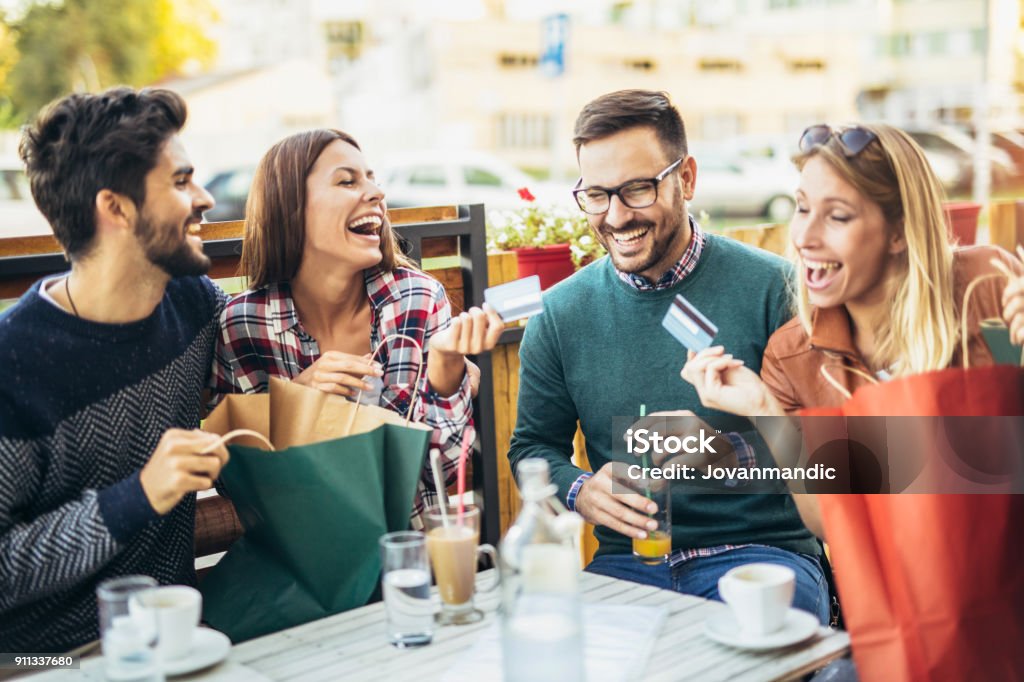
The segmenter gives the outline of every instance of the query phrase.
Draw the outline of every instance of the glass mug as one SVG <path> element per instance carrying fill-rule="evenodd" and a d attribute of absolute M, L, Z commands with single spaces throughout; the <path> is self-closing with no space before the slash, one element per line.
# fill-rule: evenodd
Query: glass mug
<path fill-rule="evenodd" d="M 440 624 L 467 624 L 477 622 L 483 618 L 483 613 L 475 608 L 473 598 L 475 590 L 476 568 L 480 554 L 489 556 L 493 567 L 497 568 L 497 558 L 495 548 L 489 544 L 479 545 L 480 509 L 473 505 L 466 505 L 461 524 L 458 523 L 457 511 L 453 508 L 449 510 L 446 521 L 439 507 L 433 506 L 425 510 L 426 544 L 442 604 L 438 619 Z M 495 570 L 493 583 L 483 591 L 490 592 L 498 587 L 500 579 Z"/>

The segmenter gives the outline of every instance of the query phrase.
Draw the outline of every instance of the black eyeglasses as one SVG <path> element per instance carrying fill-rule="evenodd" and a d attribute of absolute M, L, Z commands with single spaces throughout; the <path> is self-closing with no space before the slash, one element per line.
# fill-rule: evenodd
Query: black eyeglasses
<path fill-rule="evenodd" d="M 631 180 L 616 187 L 610 188 L 595 187 L 581 188 L 582 178 L 577 182 L 572 193 L 579 207 L 586 213 L 594 215 L 603 214 L 609 210 L 612 196 L 618 196 L 624 205 L 630 208 L 639 209 L 646 208 L 654 204 L 658 197 L 658 186 L 662 180 L 675 170 L 683 161 L 687 157 L 681 157 L 652 178 Z"/>
<path fill-rule="evenodd" d="M 872 142 L 878 139 L 875 133 L 859 126 L 846 127 L 835 130 L 826 124 L 819 124 L 807 128 L 800 137 L 799 150 L 805 153 L 817 146 L 826 144 L 832 137 L 836 137 L 846 157 L 851 158 L 859 154 Z"/>

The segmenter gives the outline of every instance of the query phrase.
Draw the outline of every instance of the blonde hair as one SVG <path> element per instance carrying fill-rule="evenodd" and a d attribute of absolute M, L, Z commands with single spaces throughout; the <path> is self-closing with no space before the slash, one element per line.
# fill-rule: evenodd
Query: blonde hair
<path fill-rule="evenodd" d="M 878 204 L 890 229 L 901 231 L 907 244 L 904 252 L 890 257 L 897 259 L 895 274 L 887 283 L 890 312 L 875 333 L 875 350 L 868 363 L 875 368 L 891 368 L 895 375 L 913 374 L 946 368 L 951 363 L 958 338 L 958 314 L 953 292 L 953 250 L 949 240 L 942 205 L 945 195 L 921 148 L 903 131 L 885 124 L 859 125 L 878 137 L 850 159 L 835 135 L 825 143 L 795 157 L 794 161 L 801 171 L 810 158 L 818 156 L 826 161 L 865 198 Z M 803 277 L 797 277 L 796 311 L 809 334 L 811 329 L 812 310 Z"/>

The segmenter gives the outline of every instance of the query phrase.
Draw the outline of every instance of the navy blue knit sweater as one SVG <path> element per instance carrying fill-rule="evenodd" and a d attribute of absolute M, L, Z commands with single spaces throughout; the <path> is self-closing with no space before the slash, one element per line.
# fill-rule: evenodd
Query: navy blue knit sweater
<path fill-rule="evenodd" d="M 40 296 L 38 283 L 0 317 L 0 651 L 60 652 L 97 638 L 96 584 L 112 576 L 146 573 L 164 583 L 194 583 L 193 554 L 194 495 L 189 495 L 167 515 L 159 518 L 147 501 L 138 476 L 167 428 L 197 428 L 200 416 L 200 395 L 208 375 L 224 294 L 206 277 L 172 279 L 157 309 L 145 319 L 127 324 L 99 324 L 71 316 Z"/>

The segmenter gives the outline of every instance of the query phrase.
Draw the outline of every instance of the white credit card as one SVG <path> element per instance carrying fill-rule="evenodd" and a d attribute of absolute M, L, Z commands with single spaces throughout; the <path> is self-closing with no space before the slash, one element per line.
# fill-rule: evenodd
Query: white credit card
<path fill-rule="evenodd" d="M 509 322 L 529 317 L 543 312 L 542 294 L 539 276 L 534 275 L 522 279 L 488 288 L 484 292 L 484 301 L 492 306 L 504 321 Z"/>

